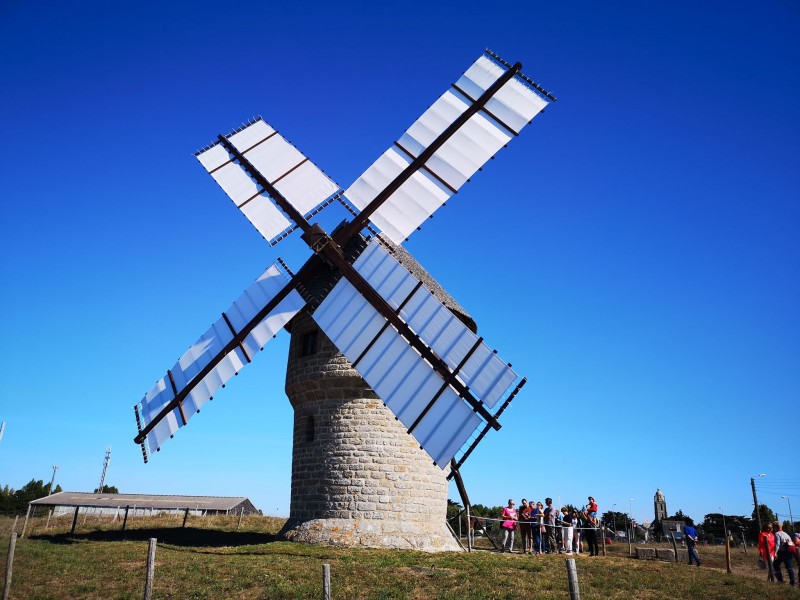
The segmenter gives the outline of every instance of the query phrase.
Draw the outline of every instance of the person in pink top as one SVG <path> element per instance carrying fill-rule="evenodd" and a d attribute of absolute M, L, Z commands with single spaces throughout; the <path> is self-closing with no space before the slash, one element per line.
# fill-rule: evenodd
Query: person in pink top
<path fill-rule="evenodd" d="M 508 506 L 504 508 L 501 514 L 501 518 L 505 519 L 502 523 L 503 535 L 501 551 L 506 552 L 511 552 L 513 547 L 515 529 L 518 517 L 516 509 L 514 508 L 515 504 L 513 500 L 509 498 L 508 502 Z"/>

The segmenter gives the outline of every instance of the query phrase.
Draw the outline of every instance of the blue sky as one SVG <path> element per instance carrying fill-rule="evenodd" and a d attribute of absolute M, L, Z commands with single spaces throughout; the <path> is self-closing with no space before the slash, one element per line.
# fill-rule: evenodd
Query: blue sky
<path fill-rule="evenodd" d="M 524 496 L 582 503 L 590 493 L 602 505 L 652 519 L 652 499 L 657 487 L 665 492 L 669 511 L 750 513 L 749 476 L 765 472 L 762 499 L 781 514 L 791 494 L 800 513 L 797 459 L 780 438 L 796 434 L 800 412 L 800 244 L 798 240 L 800 129 L 797 113 L 800 8 L 796 2 L 536 3 L 314 3 L 36 3 L 0 3 L 0 117 L 6 142 L 0 148 L 2 215 L 2 337 L 0 419 L 8 423 L 0 448 L 0 483 L 20 487 L 32 477 L 48 480 L 54 463 L 65 490 L 90 490 L 98 484 L 105 446 L 114 446 L 107 481 L 126 492 L 247 495 L 266 513 L 288 515 L 292 412 L 283 391 L 288 336 L 281 336 L 146 466 L 136 445 L 132 405 L 278 254 L 297 268 L 308 253 L 296 238 L 270 249 L 192 156 L 193 152 L 256 114 L 264 117 L 345 188 L 487 48 L 524 65 L 523 71 L 559 98 L 406 244 L 408 249 L 477 320 L 482 336 L 530 382 L 503 417 L 504 429 L 487 437 L 462 470 L 473 501 L 493 505 Z"/>

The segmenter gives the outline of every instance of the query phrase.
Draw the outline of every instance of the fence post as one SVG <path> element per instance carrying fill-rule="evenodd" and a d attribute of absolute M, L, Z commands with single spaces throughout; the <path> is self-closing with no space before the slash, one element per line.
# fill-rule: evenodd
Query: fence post
<path fill-rule="evenodd" d="M 13 562 L 16 542 L 17 540 L 17 533 L 12 531 L 8 552 L 4 587 L 3 589 L 2 600 L 7 600 L 9 595 L 11 583 Z"/>
<path fill-rule="evenodd" d="M 731 562 L 731 558 L 729 538 L 726 536 L 726 546 L 725 550 L 726 558 L 726 565 L 727 573 L 730 574 L 732 573 Z"/>
<path fill-rule="evenodd" d="M 15 532 L 19 516 L 20 515 L 16 515 L 14 521 L 11 532 Z"/>
<path fill-rule="evenodd" d="M 570 600 L 580 600 L 580 594 L 578 582 L 578 578 L 575 560 L 574 558 L 568 558 L 566 561 L 566 565 L 568 577 L 568 581 Z"/>
<path fill-rule="evenodd" d="M 746 556 L 747 552 L 747 545 L 743 529 L 741 533 L 742 534 L 742 538 L 744 553 Z"/>
<path fill-rule="evenodd" d="M 74 534 L 76 527 L 77 522 L 80 508 L 79 506 L 76 506 L 71 529 L 71 534 Z"/>
<path fill-rule="evenodd" d="M 121 530 L 124 531 L 126 527 L 128 516 L 129 509 L 129 505 L 126 505 L 124 517 Z"/>
<path fill-rule="evenodd" d="M 187 520 L 189 515 L 189 510 L 188 506 L 185 510 L 182 526 L 183 529 L 186 525 Z"/>
<path fill-rule="evenodd" d="M 149 541 L 148 553 L 146 567 L 146 580 L 143 600 L 151 600 L 152 596 L 155 565 L 155 555 L 157 542 L 157 538 L 150 538 Z"/>
<path fill-rule="evenodd" d="M 323 581 L 323 592 L 322 596 L 323 600 L 331 600 L 331 592 L 330 569 L 330 565 L 323 563 L 322 567 Z"/>
<path fill-rule="evenodd" d="M 54 511 L 53 507 L 49 510 L 48 517 L 45 530 L 46 529 L 49 529 L 49 525 Z"/>
<path fill-rule="evenodd" d="M 244 506 L 243 506 L 240 513 L 237 526 L 237 530 L 239 530 L 241 526 L 242 519 L 244 511 Z"/>
<path fill-rule="evenodd" d="M 670 532 L 670 534 L 674 551 L 675 557 L 675 563 L 679 562 L 678 552 L 675 537 L 673 532 Z"/>
<path fill-rule="evenodd" d="M 19 537 L 22 539 L 24 538 L 29 518 L 31 510 L 31 507 L 29 503 L 28 506 L 23 526 L 22 531 Z"/>
<path fill-rule="evenodd" d="M 468 504 L 466 508 L 467 524 L 467 546 L 468 552 L 471 552 L 473 544 L 473 523 L 472 523 L 470 507 Z"/>
<path fill-rule="evenodd" d="M 633 529 L 632 520 L 631 522 L 629 517 L 630 526 L 629 529 L 627 533 L 629 549 L 629 556 L 633 555 L 632 545 Z"/>

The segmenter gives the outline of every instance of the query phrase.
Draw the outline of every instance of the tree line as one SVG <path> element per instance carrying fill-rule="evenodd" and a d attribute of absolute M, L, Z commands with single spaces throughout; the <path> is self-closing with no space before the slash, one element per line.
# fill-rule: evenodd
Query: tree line
<path fill-rule="evenodd" d="M 26 485 L 21 488 L 16 490 L 8 485 L 0 487 L 0 514 L 5 513 L 19 513 L 27 510 L 28 503 L 34 500 L 50 495 L 50 483 L 45 484 L 43 480 L 38 480 L 32 479 Z M 119 493 L 118 489 L 114 486 L 104 485 L 102 490 L 95 489 L 93 493 Z M 57 493 L 62 491 L 61 485 L 56 485 L 52 493 Z"/>

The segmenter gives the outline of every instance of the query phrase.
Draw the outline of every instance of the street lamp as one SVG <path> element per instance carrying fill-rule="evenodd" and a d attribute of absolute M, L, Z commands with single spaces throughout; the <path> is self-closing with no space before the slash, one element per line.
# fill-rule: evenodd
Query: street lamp
<path fill-rule="evenodd" d="M 630 499 L 629 500 L 629 514 L 628 512 L 629 521 L 631 525 L 631 533 L 633 534 L 632 512 L 632 502 L 635 500 L 632 498 Z"/>
<path fill-rule="evenodd" d="M 632 503 L 634 499 L 632 497 L 629 501 L 629 509 L 628 518 L 630 526 L 629 539 L 629 554 L 632 554 L 632 550 L 631 545 L 633 540 L 634 534 L 634 529 L 632 519 Z"/>
<path fill-rule="evenodd" d="M 613 527 L 615 535 L 615 539 L 617 537 L 616 514 L 616 510 L 615 510 L 617 503 L 613 503 L 612 506 L 612 515 Z"/>
<path fill-rule="evenodd" d="M 790 523 L 793 531 L 793 533 L 795 528 L 794 524 L 794 521 L 792 513 L 791 505 L 789 496 L 781 496 L 782 498 L 787 500 L 789 510 L 790 518 Z"/>

